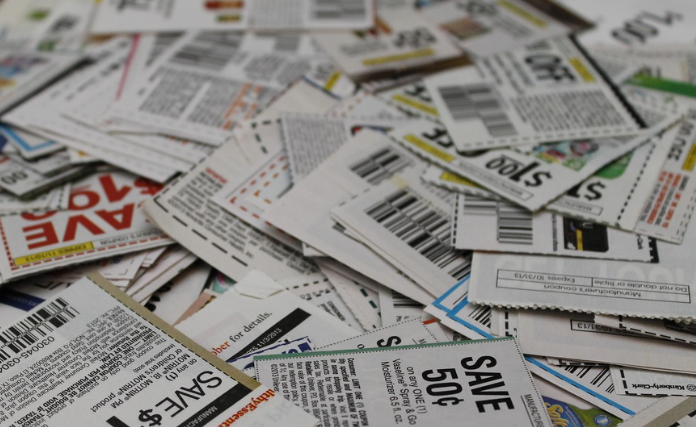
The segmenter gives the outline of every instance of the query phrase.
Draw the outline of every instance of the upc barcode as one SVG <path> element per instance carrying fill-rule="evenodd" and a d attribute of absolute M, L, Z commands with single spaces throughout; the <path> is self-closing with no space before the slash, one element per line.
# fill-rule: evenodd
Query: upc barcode
<path fill-rule="evenodd" d="M 470 273 L 470 257 L 466 256 L 461 252 L 454 249 L 449 245 L 451 230 L 449 216 L 439 213 L 429 203 L 406 190 L 398 190 L 383 201 L 369 208 L 365 212 L 393 234 L 442 270 L 446 270 L 447 274 L 460 281 Z"/>
<path fill-rule="evenodd" d="M 373 185 L 376 185 L 392 176 L 396 173 L 402 170 L 411 164 L 410 159 L 406 158 L 400 153 L 396 151 L 391 147 L 387 147 L 372 154 L 367 158 L 356 163 L 350 166 L 350 170 Z"/>
<path fill-rule="evenodd" d="M 423 304 L 409 298 L 398 292 L 391 290 L 392 298 L 394 307 L 413 307 L 422 308 Z"/>
<path fill-rule="evenodd" d="M 444 86 L 438 88 L 440 94 L 454 120 L 459 121 L 479 118 L 491 136 L 498 137 L 516 135 L 516 130 L 511 120 L 505 112 L 497 90 L 489 84 L 473 84 L 471 85 L 462 85 Z"/>
<path fill-rule="evenodd" d="M 284 34 L 275 36 L 275 51 L 282 52 L 298 52 L 301 40 L 301 36 L 298 34 Z"/>
<path fill-rule="evenodd" d="M 503 202 L 499 202 L 497 214 L 497 238 L 500 243 L 519 244 L 529 245 L 533 244 L 533 221 L 531 212 L 518 206 Z"/>
<path fill-rule="evenodd" d="M 312 15 L 315 19 L 334 20 L 344 20 L 348 19 L 353 20 L 364 19 L 367 14 L 366 2 L 363 0 L 313 0 Z"/>
<path fill-rule="evenodd" d="M 491 316 L 492 314 L 490 306 L 481 305 L 476 307 L 469 315 L 468 317 L 473 320 L 490 328 L 491 324 Z"/>
<path fill-rule="evenodd" d="M 590 384 L 597 388 L 603 388 L 608 393 L 614 393 L 614 388 L 613 381 L 612 381 L 609 367 L 592 367 L 574 366 L 564 367 L 565 371 L 579 378 L 584 378 L 589 374 L 591 377 Z"/>
<path fill-rule="evenodd" d="M 217 32 L 202 32 L 185 45 L 170 58 L 170 63 L 181 65 L 191 66 L 216 71 L 220 71 L 230 62 L 234 59 L 243 39 L 243 33 Z"/>
<path fill-rule="evenodd" d="M 34 344 L 75 317 L 78 313 L 75 309 L 70 307 L 61 297 L 49 303 L 45 306 L 23 320 L 10 327 L 3 330 L 0 334 L 0 343 L 2 343 L 2 347 L 0 347 L 0 362 L 4 362 L 28 347 Z"/>
<path fill-rule="evenodd" d="M 491 216 L 497 215 L 497 211 L 498 201 L 470 195 L 462 195 L 459 197 L 464 197 L 463 212 L 466 215 Z"/>

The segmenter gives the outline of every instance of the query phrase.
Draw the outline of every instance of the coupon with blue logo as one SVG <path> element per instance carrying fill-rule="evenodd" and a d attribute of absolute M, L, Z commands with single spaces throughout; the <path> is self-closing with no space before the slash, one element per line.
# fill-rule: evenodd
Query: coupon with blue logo
<path fill-rule="evenodd" d="M 552 425 L 543 402 L 532 380 L 521 353 L 513 338 L 500 339 L 322 352 L 315 352 L 287 355 L 260 356 L 255 359 L 257 378 L 276 392 L 321 420 L 322 427 L 349 425 L 360 426 L 429 426 L 446 425 L 455 420 L 466 420 L 466 425 L 489 427 L 505 425 L 547 427 Z"/>

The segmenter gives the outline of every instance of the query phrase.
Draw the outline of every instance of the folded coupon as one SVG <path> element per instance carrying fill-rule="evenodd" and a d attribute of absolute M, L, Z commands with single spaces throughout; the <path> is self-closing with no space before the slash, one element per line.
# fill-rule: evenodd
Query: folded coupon
<path fill-rule="evenodd" d="M 156 3 L 142 2 L 103 2 L 99 3 L 92 29 L 92 33 L 157 32 L 193 30 L 237 30 L 244 29 L 269 30 L 292 29 L 366 29 L 372 26 L 374 19 L 372 0 L 329 1 L 313 0 L 260 0 L 191 2 L 187 0 L 170 0 L 165 7 Z"/>
<path fill-rule="evenodd" d="M 275 391 L 321 420 L 321 425 L 325 427 L 357 423 L 384 426 L 396 426 L 407 422 L 411 425 L 431 426 L 445 424 L 465 413 L 471 422 L 478 425 L 551 426 L 544 404 L 527 371 L 522 355 L 513 339 L 497 339 L 411 346 L 312 352 L 293 355 L 260 356 L 255 359 L 257 377 L 263 383 L 272 384 Z"/>
<path fill-rule="evenodd" d="M 243 425 L 266 425 L 274 421 L 291 426 L 313 426 L 317 421 L 259 383 L 210 355 L 202 348 L 117 290 L 106 280 L 97 275 L 81 280 L 56 296 L 41 304 L 3 333 L 4 338 L 0 353 L 3 368 L 0 379 L 8 390 L 0 396 L 3 413 L 0 422 L 21 425 L 40 423 L 47 426 L 87 424 L 120 427 L 131 425 L 172 426 L 191 424 L 229 425 L 235 421 Z"/>
<path fill-rule="evenodd" d="M 620 366 L 612 366 L 610 369 L 616 389 L 616 393 L 629 396 L 696 396 L 696 375 L 632 368 Z"/>
<path fill-rule="evenodd" d="M 445 72 L 424 79 L 443 123 L 452 136 L 453 143 L 459 150 L 471 150 L 568 140 L 595 139 L 636 134 L 645 124 L 623 96 L 573 38 L 559 37 L 542 41 L 508 53 L 481 59 L 473 66 Z"/>
<path fill-rule="evenodd" d="M 78 263 L 170 244 L 172 240 L 146 220 L 136 205 L 155 194 L 161 189 L 160 185 L 121 171 L 108 171 L 95 174 L 75 183 L 71 192 L 69 209 L 35 214 L 31 213 L 0 217 L 0 229 L 4 246 L 4 255 L 0 261 L 0 269 L 3 279 L 9 280 L 43 271 Z"/>
<path fill-rule="evenodd" d="M 358 335 L 357 331 L 315 306 L 292 294 L 259 270 L 254 270 L 220 297 L 192 316 L 177 325 L 178 329 L 215 355 L 229 363 L 234 363 L 236 359 L 269 346 L 306 337 L 310 339 L 314 346 L 323 346 Z"/>
<path fill-rule="evenodd" d="M 458 249 L 521 253 L 650 262 L 655 259 L 654 248 L 656 244 L 648 238 L 640 235 L 610 228 L 599 224 L 567 217 L 544 211 L 533 214 L 524 208 L 505 201 L 491 200 L 463 194 L 459 194 L 456 199 L 453 218 L 454 222 L 452 237 L 453 246 Z"/>

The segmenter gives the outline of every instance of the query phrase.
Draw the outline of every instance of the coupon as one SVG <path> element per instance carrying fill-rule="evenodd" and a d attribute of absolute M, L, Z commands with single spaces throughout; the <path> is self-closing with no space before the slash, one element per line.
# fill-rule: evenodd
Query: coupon
<path fill-rule="evenodd" d="M 254 380 L 207 354 L 203 349 L 131 300 L 98 275 L 80 281 L 30 312 L 26 317 L 4 332 L 7 342 L 3 345 L 1 378 L 9 391 L 0 398 L 3 409 L 2 422 L 25 424 L 30 420 L 47 425 L 102 424 L 113 426 L 136 425 L 179 426 L 181 422 L 216 425 L 238 421 L 246 425 L 269 425 L 280 418 L 285 425 L 312 426 L 315 420 Z"/>
<path fill-rule="evenodd" d="M 252 272 L 226 292 L 192 316 L 177 325 L 178 329 L 202 346 L 209 352 L 230 363 L 247 354 L 263 349 L 264 347 L 305 337 L 310 339 L 314 346 L 324 346 L 339 340 L 346 339 L 359 335 L 359 332 L 322 310 L 292 294 L 260 271 L 256 270 Z"/>
<path fill-rule="evenodd" d="M 626 137 L 598 140 L 571 141 L 540 145 L 528 154 L 512 149 L 468 151 L 466 152 L 456 149 L 449 133 L 443 126 L 422 120 L 395 129 L 389 133 L 399 143 L 415 153 L 447 170 L 472 181 L 488 190 L 529 210 L 536 211 L 584 180 L 612 160 L 647 142 L 649 136 Z"/>
<path fill-rule="evenodd" d="M 26 98 L 34 94 L 42 88 L 56 80 L 76 66 L 84 59 L 81 54 L 71 53 L 56 53 L 32 51 L 10 51 L 2 52 L 0 56 L 0 113 L 6 112 Z"/>
<path fill-rule="evenodd" d="M 653 403 L 651 398 L 645 397 L 622 397 L 614 394 L 614 388 L 609 370 L 602 368 L 566 366 L 553 366 L 542 358 L 526 357 L 527 366 L 533 374 L 614 415 L 622 419 L 629 418 Z M 465 283 L 456 285 L 426 308 L 426 312 L 430 313 L 437 317 L 447 326 L 469 338 L 494 338 L 491 328 L 492 327 L 491 308 L 486 306 L 478 306 L 469 302 L 467 295 L 468 287 Z M 506 319 L 502 330 L 496 325 L 500 336 L 516 336 L 516 316 L 510 319 Z"/>
<path fill-rule="evenodd" d="M 150 2 L 127 2 L 113 1 L 101 2 L 98 7 L 91 31 L 98 34 L 177 31 L 192 30 L 235 30 L 244 29 L 267 30 L 294 29 L 366 29 L 372 26 L 374 18 L 371 0 L 351 0 L 347 2 L 311 0 L 254 0 L 219 2 L 192 2 L 185 0 L 171 0 L 166 6 Z"/>
<path fill-rule="evenodd" d="M 361 130 L 367 128 L 377 131 L 386 131 L 402 125 L 407 122 L 398 117 L 394 118 L 356 118 L 336 119 L 318 115 L 284 113 L 281 120 L 284 142 L 287 149 L 292 177 L 295 182 L 299 182 L 337 150 L 352 136 Z"/>
<path fill-rule="evenodd" d="M 522 426 L 552 426 L 514 339 L 500 339 L 411 346 L 305 353 L 295 355 L 261 356 L 254 360 L 259 381 L 272 384 L 275 391 L 322 420 L 322 426 L 337 426 L 345 422 L 390 426 L 408 422 L 412 425 L 436 425 L 448 422 L 464 413 L 475 423 L 512 424 Z"/>
<path fill-rule="evenodd" d="M 623 367 L 611 367 L 611 372 L 616 386 L 616 393 L 624 395 L 659 396 L 696 396 L 696 375 L 681 374 Z"/>
<path fill-rule="evenodd" d="M 300 253 L 268 236 L 258 232 L 251 226 L 226 211 L 209 199 L 221 190 L 226 183 L 247 177 L 252 171 L 250 164 L 234 140 L 230 140 L 205 160 L 166 187 L 160 195 L 143 203 L 143 211 L 155 224 L 198 256 L 232 279 L 239 280 L 256 267 L 261 267 L 275 279 L 309 275 L 316 270 L 316 266 L 304 259 Z"/>
<path fill-rule="evenodd" d="M 194 140 L 216 146 L 221 145 L 230 135 L 230 129 L 240 121 L 251 118 L 274 99 L 290 84 L 312 70 L 327 63 L 325 56 L 304 56 L 283 52 L 259 52 L 241 49 L 244 35 L 238 32 L 192 32 L 181 37 L 171 46 L 138 78 L 112 107 L 108 117 L 135 123 L 165 135 Z"/>
<path fill-rule="evenodd" d="M 470 271 L 470 254 L 463 251 L 457 251 L 451 244 L 452 222 L 450 216 L 450 200 L 444 200 L 430 192 L 420 180 L 420 171 L 411 170 L 409 175 L 397 175 L 347 203 L 332 210 L 332 216 L 344 226 L 357 233 L 361 241 L 407 274 L 423 288 L 436 295 L 442 294 L 458 282 L 466 278 Z"/>
<path fill-rule="evenodd" d="M 692 324 L 679 323 L 672 321 L 661 319 L 644 319 L 619 316 L 595 315 L 595 323 L 627 331 L 657 338 L 671 340 L 681 343 L 696 345 L 696 325 Z"/>
<path fill-rule="evenodd" d="M 630 231 L 634 230 L 645 205 L 659 176 L 660 171 L 669 153 L 673 138 L 679 130 L 675 127 L 655 137 L 653 141 L 646 143 L 603 167 L 586 180 L 572 188 L 562 196 L 546 206 L 546 210 L 567 216 L 619 228 Z"/>
<path fill-rule="evenodd" d="M 426 182 L 449 190 L 454 192 L 468 194 L 479 197 L 494 200 L 501 200 L 500 196 L 487 190 L 479 185 L 457 174 L 448 171 L 436 165 L 431 164 L 422 175 L 421 179 Z"/>
<path fill-rule="evenodd" d="M 432 302 L 433 295 L 414 283 L 392 265 L 360 243 L 345 235 L 342 227 L 337 227 L 331 217 L 331 209 L 351 198 L 378 184 L 398 172 L 413 166 L 418 161 L 412 155 L 401 149 L 382 133 L 366 129 L 347 141 L 343 146 L 269 209 L 263 217 L 272 224 L 331 257 L 375 281 L 423 303 Z M 321 199 L 315 196 L 322 193 Z"/>
<path fill-rule="evenodd" d="M 380 312 L 383 325 L 390 325 L 413 319 L 421 319 L 423 312 L 424 306 L 420 303 L 409 298 L 391 289 L 382 286 L 379 290 L 379 298 Z"/>
<path fill-rule="evenodd" d="M 22 200 L 12 194 L 5 192 L 0 192 L 0 204 L 2 207 L 0 211 L 0 215 L 23 213 L 29 213 L 44 212 L 54 210 L 64 210 L 68 208 L 71 184 L 63 184 L 63 185 L 42 194 L 31 200 Z"/>
<path fill-rule="evenodd" d="M 495 1 L 491 0 L 458 0 L 453 2 L 442 2 L 422 9 L 423 15 L 448 33 L 453 41 L 466 52 L 478 58 L 498 54 L 587 27 L 591 26 L 590 23 L 551 2 L 537 2 L 514 0 Z"/>
<path fill-rule="evenodd" d="M 623 96 L 594 64 L 592 60 L 572 38 L 558 37 L 545 40 L 511 52 L 482 59 L 474 66 L 452 70 L 425 78 L 425 83 L 444 124 L 452 136 L 453 144 L 461 151 L 568 140 L 596 139 L 637 134 L 645 124 Z"/>
<path fill-rule="evenodd" d="M 193 302 L 197 299 L 203 290 L 207 280 L 211 272 L 211 268 L 202 261 L 199 261 L 168 282 L 154 293 L 147 301 L 144 306 L 157 316 L 168 324 L 173 325 Z"/>
<path fill-rule="evenodd" d="M 685 238 L 686 229 L 696 204 L 696 141 L 696 110 L 690 109 L 680 126 L 676 136 L 673 140 L 665 162 L 653 187 L 648 200 L 641 213 L 635 231 L 639 233 L 676 243 L 682 243 Z"/>
<path fill-rule="evenodd" d="M 620 365 L 653 369 L 664 371 L 695 374 L 696 370 L 693 363 L 693 346 L 664 340 L 654 339 L 647 340 L 633 335 L 626 331 L 596 325 L 591 314 L 561 312 L 562 311 L 537 311 L 521 310 L 518 314 L 518 332 L 517 337 L 520 347 L 525 354 L 539 355 L 563 358 L 571 358 Z"/>
<path fill-rule="evenodd" d="M 516 205 L 503 201 L 491 200 L 463 194 L 457 194 L 453 217 L 454 221 L 452 239 L 453 246 L 458 249 L 521 253 L 650 262 L 658 259 L 656 243 L 650 238 L 636 234 L 610 228 L 603 225 L 571 218 L 544 211 L 534 214 Z"/>
<path fill-rule="evenodd" d="M 29 199 L 50 189 L 58 186 L 66 182 L 87 174 L 94 169 L 90 167 L 80 166 L 75 166 L 53 175 L 49 176 L 44 175 L 33 170 L 5 155 L 0 154 L 0 188 L 22 199 Z"/>
<path fill-rule="evenodd" d="M 603 314 L 676 320 L 693 321 L 693 307 L 694 271 L 689 262 L 689 255 L 678 245 L 659 242 L 658 249 L 659 263 L 626 262 L 595 259 L 573 259 L 571 263 L 561 257 L 475 253 L 473 258 L 470 297 L 476 303 L 498 306 L 535 307 L 543 306 L 552 308 Z M 685 234 L 684 245 L 690 245 L 696 237 L 696 229 Z"/>
<path fill-rule="evenodd" d="M 0 262 L 0 270 L 4 279 L 8 280 L 72 264 L 170 244 L 171 240 L 149 223 L 135 206 L 161 190 L 159 185 L 123 172 L 112 171 L 96 174 L 76 183 L 71 192 L 69 210 L 39 214 L 28 213 L 16 216 L 0 217 L 0 230 L 6 254 Z"/>
<path fill-rule="evenodd" d="M 317 34 L 315 38 L 317 43 L 338 65 L 351 79 L 357 81 L 376 78 L 381 75 L 386 76 L 395 71 L 402 72 L 412 72 L 437 63 L 454 59 L 461 56 L 461 52 L 448 40 L 448 35 L 418 12 L 411 5 L 403 4 L 392 5 L 378 2 L 377 9 L 377 25 L 367 38 L 363 33 L 351 32 L 334 32 Z"/>

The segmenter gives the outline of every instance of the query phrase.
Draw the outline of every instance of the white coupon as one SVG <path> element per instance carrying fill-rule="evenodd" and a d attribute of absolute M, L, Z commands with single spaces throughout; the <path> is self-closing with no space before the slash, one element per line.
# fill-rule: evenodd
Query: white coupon
<path fill-rule="evenodd" d="M 119 427 L 126 425 L 177 426 L 186 423 L 222 425 L 238 421 L 240 425 L 271 425 L 272 421 L 282 420 L 283 425 L 315 426 L 315 420 L 251 378 L 215 359 L 194 343 L 121 293 L 98 275 L 80 281 L 35 309 L 3 334 L 7 340 L 0 349 L 5 368 L 0 372 L 0 376 L 8 392 L 0 397 L 3 412 L 0 422 L 21 425 L 30 421 L 49 426 L 86 424 Z"/>
<path fill-rule="evenodd" d="M 495 1 L 491 0 L 458 0 L 450 2 L 441 2 L 422 9 L 424 16 L 447 32 L 458 46 L 477 58 L 498 54 L 553 37 L 569 33 L 572 29 L 560 20 L 550 15 L 540 7 L 535 7 L 534 3 L 518 0 Z M 554 6 L 545 5 L 549 10 Z"/>
<path fill-rule="evenodd" d="M 648 337 L 670 340 L 681 343 L 696 345 L 696 325 L 692 324 L 679 323 L 667 320 L 659 319 L 644 319 L 619 316 L 595 315 L 595 323 L 627 331 L 633 333 L 643 334 Z"/>
<path fill-rule="evenodd" d="M 284 113 L 282 117 L 283 140 L 286 146 L 292 175 L 294 182 L 299 182 L 335 152 L 351 137 L 363 129 L 370 129 L 384 132 L 407 123 L 402 117 L 388 118 L 369 117 L 340 119 L 316 115 L 289 113 Z"/>
<path fill-rule="evenodd" d="M 559 309 L 603 314 L 694 321 L 692 292 L 696 287 L 694 271 L 689 254 L 678 245 L 658 241 L 657 252 L 659 263 L 648 263 L 626 262 L 595 259 L 574 259 L 570 262 L 561 257 L 475 253 L 473 259 L 470 297 L 472 301 L 486 305 L 524 307 L 551 307 Z M 692 231 L 685 234 L 684 245 L 691 245 L 696 237 L 696 230 L 692 226 Z"/>
<path fill-rule="evenodd" d="M 546 40 L 505 54 L 482 59 L 474 66 L 454 70 L 425 78 L 425 83 L 443 122 L 452 136 L 454 144 L 460 150 L 472 150 L 568 140 L 595 139 L 636 134 L 644 124 L 622 95 L 595 66 L 574 39 L 562 37 Z"/>
<path fill-rule="evenodd" d="M 696 368 L 693 363 L 693 346 L 669 341 L 648 338 L 622 330 L 596 325 L 593 320 L 593 315 L 546 310 L 521 310 L 518 314 L 518 332 L 517 336 L 520 347 L 525 354 L 539 355 L 563 358 L 575 358 L 584 360 L 667 371 L 696 374 Z"/>
<path fill-rule="evenodd" d="M 354 94 L 341 100 L 327 112 L 327 115 L 339 118 L 378 118 L 382 119 L 395 118 L 407 118 L 408 115 L 389 103 L 378 97 L 362 89 Z"/>
<path fill-rule="evenodd" d="M 291 248 L 257 231 L 210 200 L 212 196 L 221 190 L 226 183 L 246 177 L 252 171 L 248 162 L 235 141 L 231 140 L 209 157 L 165 188 L 160 196 L 146 201 L 143 205 L 144 212 L 155 224 L 206 262 L 233 279 L 239 280 L 254 268 L 261 268 L 275 279 L 304 275 L 316 271 L 316 267 Z"/>
<path fill-rule="evenodd" d="M 455 250 L 451 245 L 452 222 L 450 216 L 450 203 L 431 193 L 431 189 L 424 186 L 420 181 L 420 173 L 413 171 L 415 176 L 410 179 L 397 175 L 347 203 L 332 210 L 332 215 L 343 225 L 359 234 L 361 241 L 403 271 L 425 289 L 438 296 L 469 275 L 470 270 L 470 253 Z"/>
<path fill-rule="evenodd" d="M 255 359 L 256 372 L 260 381 L 271 384 L 278 393 L 324 421 L 322 425 L 326 427 L 352 421 L 381 426 L 397 426 L 408 421 L 412 425 L 430 426 L 446 424 L 466 412 L 469 421 L 475 424 L 530 426 L 552 426 L 514 339 L 500 339 L 452 343 L 307 353 L 293 355 L 261 356 Z"/>
<path fill-rule="evenodd" d="M 163 134 L 220 146 L 230 135 L 230 131 L 239 121 L 250 118 L 274 99 L 290 84 L 314 68 L 326 62 L 323 56 L 303 56 L 282 52 L 260 52 L 240 49 L 245 36 L 238 32 L 192 32 L 183 36 L 171 46 L 138 78 L 112 107 L 109 117 L 135 123 Z"/>
<path fill-rule="evenodd" d="M 374 287 L 381 289 L 385 287 L 373 281 L 360 273 L 354 272 L 352 277 L 345 275 L 346 266 L 341 272 L 334 269 L 336 262 L 330 264 L 326 259 L 322 259 L 317 261 L 321 270 L 328 278 L 343 301 L 349 308 L 361 325 L 365 331 L 373 330 L 382 326 L 380 301 L 378 292 L 373 290 Z M 369 286 L 365 284 L 369 282 Z"/>
<path fill-rule="evenodd" d="M 64 149 L 63 147 L 54 141 L 43 138 L 21 129 L 5 125 L 0 125 L 0 141 L 4 140 L 16 147 L 24 158 L 31 159 L 41 157 Z"/>
<path fill-rule="evenodd" d="M 675 46 L 693 44 L 694 38 L 691 30 L 696 20 L 696 7 L 691 3 L 687 3 L 677 0 L 668 0 L 657 3 L 647 0 L 636 0 L 613 2 L 607 2 L 600 0 L 589 0 L 580 2 L 569 0 L 560 0 L 569 8 L 585 16 L 594 22 L 595 26 L 579 36 L 580 40 L 588 46 L 598 45 L 640 50 L 643 47 L 665 49 Z"/>
<path fill-rule="evenodd" d="M 269 209 L 264 217 L 267 221 L 349 267 L 382 284 L 423 303 L 431 302 L 433 296 L 407 278 L 393 266 L 361 244 L 346 236 L 341 227 L 336 227 L 330 215 L 331 209 L 388 178 L 394 174 L 412 166 L 417 160 L 394 144 L 383 134 L 369 130 L 363 130 L 347 142 L 343 146 Z"/>
<path fill-rule="evenodd" d="M 656 259 L 654 251 L 656 245 L 647 237 L 624 231 L 609 228 L 603 225 L 571 218 L 544 211 L 534 214 L 520 207 L 505 201 L 499 201 L 459 194 L 456 199 L 453 216 L 454 220 L 452 239 L 453 246 L 458 249 L 535 254 L 650 262 Z"/>
<path fill-rule="evenodd" d="M 581 182 L 610 161 L 622 155 L 647 141 L 648 136 L 599 140 L 572 141 L 541 145 L 528 154 L 512 149 L 490 150 L 481 150 L 473 152 L 463 152 L 455 148 L 450 135 L 443 126 L 427 121 L 422 120 L 411 122 L 390 132 L 393 138 L 408 149 L 442 167 L 480 185 L 502 197 L 533 211 L 537 210 Z"/>
<path fill-rule="evenodd" d="M 674 138 L 665 162 L 661 170 L 647 202 L 642 211 L 635 229 L 639 233 L 676 243 L 682 243 L 685 239 L 686 230 L 696 205 L 696 141 L 696 109 L 690 109 L 680 126 L 677 134 Z"/>
<path fill-rule="evenodd" d="M 526 357 L 527 367 L 536 375 L 573 394 L 578 397 L 599 407 L 622 419 L 627 419 L 646 407 L 651 403 L 651 398 L 627 398 L 615 395 L 610 373 L 608 369 L 600 368 L 580 368 L 573 366 L 561 367 L 551 365 L 541 358 Z M 490 307 L 484 306 L 478 306 L 469 302 L 466 293 L 467 287 L 465 282 L 454 287 L 427 307 L 426 311 L 436 316 L 446 325 L 469 338 L 495 338 L 491 333 L 492 320 Z M 502 335 L 509 336 L 516 336 L 516 315 L 506 318 L 502 325 L 496 325 Z"/>
<path fill-rule="evenodd" d="M 197 299 L 203 290 L 207 279 L 211 272 L 211 267 L 202 261 L 194 264 L 172 279 L 150 296 L 144 306 L 164 321 L 171 325 L 175 323 L 192 303 Z"/>
<path fill-rule="evenodd" d="M 4 243 L 5 253 L 0 262 L 0 270 L 4 279 L 11 279 L 90 260 L 147 249 L 169 244 L 173 241 L 147 221 L 136 206 L 160 190 L 160 185 L 126 173 L 113 171 L 99 173 L 75 183 L 72 190 L 69 209 L 63 211 L 0 217 L 0 229 Z"/>
<path fill-rule="evenodd" d="M 357 331 L 313 305 L 294 295 L 259 271 L 252 272 L 226 292 L 192 316 L 177 325 L 178 329 L 215 355 L 229 363 L 242 356 L 262 349 L 267 346 L 308 336 L 315 346 L 324 346 L 339 340 L 359 335 Z"/>
<path fill-rule="evenodd" d="M 373 79 L 380 75 L 385 76 L 392 72 L 411 72 L 420 67 L 424 67 L 459 57 L 461 53 L 448 39 L 448 35 L 418 12 L 410 5 L 391 7 L 378 4 L 377 17 L 378 26 L 368 34 L 353 32 L 316 33 L 315 38 L 317 43 L 337 64 L 348 76 L 355 80 Z"/>
<path fill-rule="evenodd" d="M 382 320 L 382 324 L 386 326 L 409 320 L 422 318 L 424 306 L 420 303 L 409 298 L 391 289 L 382 286 L 379 290 L 379 298 L 380 312 Z"/>
<path fill-rule="evenodd" d="M 312 0 L 262 0 L 193 2 L 186 0 L 169 0 L 166 5 L 145 1 L 126 2 L 114 1 L 99 2 L 91 32 L 100 34 L 196 30 L 227 30 L 244 29 L 267 30 L 292 29 L 365 29 L 372 26 L 374 18 L 371 0 L 352 0 L 347 2 Z"/>
<path fill-rule="evenodd" d="M 616 393 L 624 395 L 659 396 L 696 396 L 696 375 L 681 374 L 631 368 L 615 366 L 611 368 L 612 377 L 616 386 Z"/>

